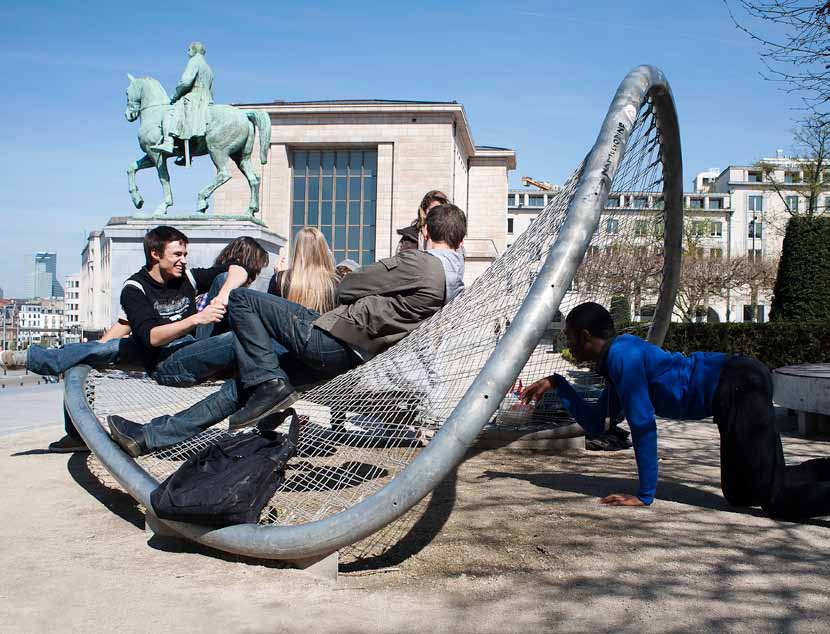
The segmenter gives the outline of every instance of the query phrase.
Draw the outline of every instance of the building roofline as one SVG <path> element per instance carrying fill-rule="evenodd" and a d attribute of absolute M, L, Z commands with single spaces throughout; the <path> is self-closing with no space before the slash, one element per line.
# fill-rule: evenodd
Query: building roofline
<path fill-rule="evenodd" d="M 344 99 L 339 100 L 289 101 L 276 100 L 271 102 L 253 103 L 236 103 L 231 105 L 238 107 L 264 110 L 270 114 L 277 115 L 305 114 L 330 115 L 379 113 L 416 114 L 435 112 L 451 114 L 457 124 L 457 130 L 461 141 L 470 157 L 477 158 L 507 158 L 508 169 L 516 169 L 515 150 L 496 146 L 475 146 L 465 108 L 456 101 L 436 101 L 373 99 Z"/>

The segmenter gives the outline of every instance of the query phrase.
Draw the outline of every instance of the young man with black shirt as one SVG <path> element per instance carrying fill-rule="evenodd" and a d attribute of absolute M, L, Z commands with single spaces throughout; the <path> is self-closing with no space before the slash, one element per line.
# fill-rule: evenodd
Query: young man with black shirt
<path fill-rule="evenodd" d="M 112 436 L 125 451 L 135 456 L 182 441 L 231 415 L 231 429 L 241 429 L 289 406 L 298 397 L 290 381 L 301 377 L 308 382 L 336 376 L 364 362 L 399 341 L 463 290 L 464 259 L 460 247 L 466 233 L 466 216 L 457 206 L 446 204 L 429 210 L 423 232 L 426 251 L 411 250 L 366 266 L 344 278 L 336 292 L 337 307 L 321 315 L 289 300 L 246 289 L 232 292 L 229 310 L 232 329 L 236 335 L 236 356 L 241 378 L 225 382 L 221 389 L 183 412 L 156 418 L 145 426 L 117 416 L 110 416 L 108 420 Z"/>
<path fill-rule="evenodd" d="M 198 383 L 213 375 L 234 368 L 233 334 L 228 333 L 199 340 L 192 333 L 197 327 L 221 321 L 225 315 L 230 291 L 248 282 L 248 271 L 240 265 L 234 264 L 192 269 L 187 268 L 187 237 L 180 231 L 170 226 L 159 226 L 145 234 L 144 247 L 147 265 L 125 282 L 121 295 L 121 306 L 132 329 L 132 337 L 138 345 L 141 360 L 147 372 L 160 384 L 185 387 Z M 197 311 L 196 294 L 208 292 L 216 277 L 227 272 L 227 278 L 216 297 L 202 311 Z"/>

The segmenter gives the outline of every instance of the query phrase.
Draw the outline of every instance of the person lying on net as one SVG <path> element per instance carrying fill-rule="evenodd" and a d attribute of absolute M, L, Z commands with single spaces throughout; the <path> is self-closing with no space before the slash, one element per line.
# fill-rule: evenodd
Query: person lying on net
<path fill-rule="evenodd" d="M 124 295 L 134 295 L 131 301 L 141 303 L 139 317 L 162 324 L 166 323 L 187 329 L 188 334 L 170 343 L 161 351 L 147 350 L 147 342 L 136 336 L 129 336 L 132 329 L 128 314 L 124 314 L 103 337 L 101 342 L 69 344 L 55 350 L 31 345 L 24 355 L 27 369 L 38 374 L 57 375 L 76 365 L 85 364 L 98 368 L 116 366 L 126 368 L 143 366 L 159 384 L 187 387 L 196 384 L 218 373 L 233 369 L 235 362 L 232 334 L 222 331 L 225 310 L 222 304 L 232 288 L 251 283 L 267 263 L 269 254 L 251 237 L 241 237 L 230 242 L 217 257 L 213 268 L 186 270 L 187 237 L 171 227 L 160 226 L 145 235 L 145 254 L 149 264 L 128 280 L 122 293 L 122 307 Z M 48 445 L 50 451 L 62 453 L 88 450 L 68 415 L 64 412 L 66 436 Z M 204 310 L 196 312 L 196 291 L 206 291 L 207 303 Z M 161 361 L 153 365 L 153 358 Z"/>
<path fill-rule="evenodd" d="M 455 205 L 441 205 L 430 210 L 423 232 L 427 249 L 407 251 L 364 267 L 346 277 L 336 290 L 336 308 L 322 313 L 286 299 L 246 290 L 232 291 L 230 305 L 231 322 L 237 337 L 238 380 L 226 381 L 220 390 L 190 408 L 171 416 L 158 417 L 145 426 L 114 416 L 109 418 L 112 437 L 129 453 L 135 456 L 180 442 L 231 416 L 231 430 L 254 425 L 260 420 L 291 405 L 298 397 L 291 383 L 291 376 L 302 376 L 304 383 L 331 378 L 361 364 L 402 339 L 463 289 L 464 259 L 458 249 L 467 233 L 466 216 Z"/>
<path fill-rule="evenodd" d="M 805 518 L 830 514 L 830 458 L 814 459 L 795 466 L 786 466 L 780 436 L 774 422 L 771 373 L 766 366 L 751 357 L 711 352 L 695 352 L 688 356 L 667 352 L 633 335 L 616 336 L 612 316 L 602 305 L 588 302 L 575 307 L 566 318 L 565 331 L 569 349 L 579 362 L 596 362 L 596 371 L 607 379 L 607 385 L 596 404 L 587 404 L 563 376 L 557 374 L 540 380 L 527 387 L 522 399 L 528 404 L 554 387 L 559 398 L 586 432 L 595 436 L 620 412 L 624 413 L 630 427 L 639 476 L 638 494 L 614 493 L 600 499 L 604 505 L 649 506 L 655 498 L 658 478 L 657 431 L 655 416 L 677 419 L 700 419 L 713 416 L 720 435 L 721 481 L 724 498 L 735 507 L 759 506 L 772 517 L 787 519 Z"/>
<path fill-rule="evenodd" d="M 31 372 L 46 376 L 58 376 L 74 366 L 84 364 L 99 369 L 115 366 L 122 367 L 140 366 L 140 352 L 136 343 L 130 336 L 132 329 L 123 310 L 121 316 L 98 341 L 65 344 L 59 348 L 48 348 L 32 344 L 25 350 L 3 355 L 0 361 L 7 369 L 25 368 Z M 252 238 L 243 236 L 228 243 L 217 256 L 212 267 L 226 270 L 233 263 L 249 272 L 244 286 L 250 285 L 268 262 L 268 253 Z M 202 310 L 219 294 L 227 278 L 226 272 L 215 277 L 209 290 L 198 297 L 197 309 Z M 200 325 L 192 332 L 197 340 L 228 331 L 227 318 L 219 322 Z"/>

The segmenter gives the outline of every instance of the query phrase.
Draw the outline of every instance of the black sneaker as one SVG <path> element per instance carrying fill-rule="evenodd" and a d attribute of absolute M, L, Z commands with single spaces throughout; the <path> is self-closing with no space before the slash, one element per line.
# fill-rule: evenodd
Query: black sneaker
<path fill-rule="evenodd" d="M 110 434 L 113 439 L 126 453 L 135 458 L 150 452 L 144 439 L 143 426 L 134 422 L 117 415 L 111 415 L 106 418 L 110 429 Z"/>
<path fill-rule="evenodd" d="M 49 444 L 48 451 L 54 453 L 65 453 L 86 452 L 90 452 L 89 448 L 83 440 L 74 438 L 68 435 L 66 435 L 59 440 Z"/>

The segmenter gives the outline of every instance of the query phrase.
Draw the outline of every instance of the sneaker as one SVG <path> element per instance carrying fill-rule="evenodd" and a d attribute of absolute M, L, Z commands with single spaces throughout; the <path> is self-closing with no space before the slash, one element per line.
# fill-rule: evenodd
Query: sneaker
<path fill-rule="evenodd" d="M 68 435 L 66 435 L 57 441 L 51 443 L 48 447 L 48 451 L 54 453 L 90 452 L 89 448 L 83 440 L 74 438 Z"/>
<path fill-rule="evenodd" d="M 3 351 L 0 355 L 0 367 L 9 370 L 25 369 L 27 362 L 27 351 L 23 350 L 24 351 Z"/>

